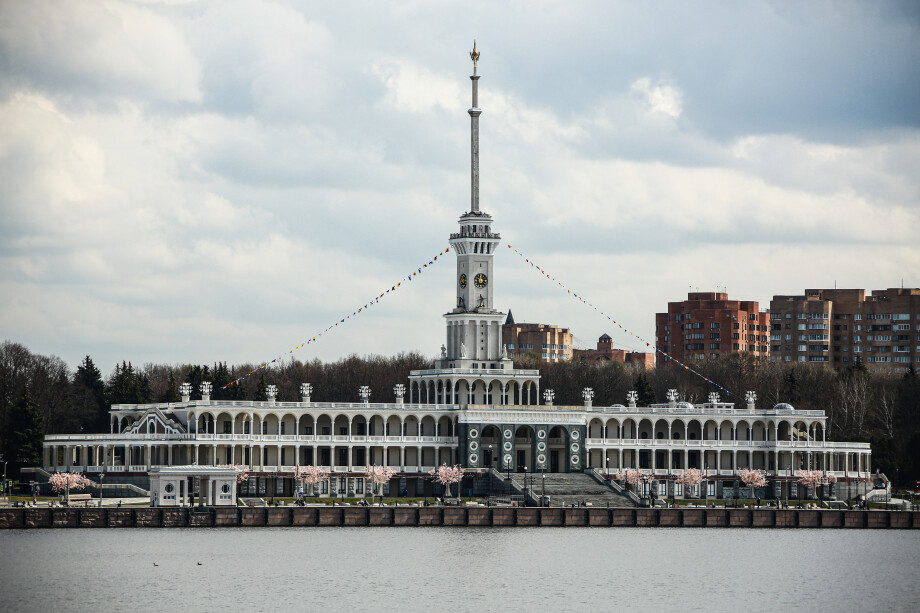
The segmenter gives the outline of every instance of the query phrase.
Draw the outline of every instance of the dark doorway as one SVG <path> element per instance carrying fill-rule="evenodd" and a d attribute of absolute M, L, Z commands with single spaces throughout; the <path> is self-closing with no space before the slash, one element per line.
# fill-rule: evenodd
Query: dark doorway
<path fill-rule="evenodd" d="M 517 450 L 517 472 L 523 472 L 526 466 L 526 450 Z"/>
<path fill-rule="evenodd" d="M 557 450 L 551 450 L 550 453 L 550 473 L 559 473 L 559 458 L 560 452 Z"/>
<path fill-rule="evenodd" d="M 492 467 L 493 461 L 491 448 L 484 451 L 484 467 Z"/>

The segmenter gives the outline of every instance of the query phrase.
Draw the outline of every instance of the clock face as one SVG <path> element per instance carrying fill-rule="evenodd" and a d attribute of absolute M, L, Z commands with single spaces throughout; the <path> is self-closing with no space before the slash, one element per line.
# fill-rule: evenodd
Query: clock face
<path fill-rule="evenodd" d="M 461 289 L 465 289 L 467 286 L 467 277 L 465 273 L 460 275 L 459 280 L 459 285 Z"/>
<path fill-rule="evenodd" d="M 478 273 L 474 278 L 474 283 L 477 288 L 484 288 L 488 283 L 488 279 L 486 275 L 482 273 Z"/>

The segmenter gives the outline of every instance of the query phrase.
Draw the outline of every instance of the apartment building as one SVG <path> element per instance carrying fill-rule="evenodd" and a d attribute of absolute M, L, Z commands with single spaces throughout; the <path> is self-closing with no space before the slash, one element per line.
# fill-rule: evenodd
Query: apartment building
<path fill-rule="evenodd" d="M 758 301 L 730 300 L 725 292 L 690 292 L 686 300 L 679 302 L 669 302 L 667 313 L 656 313 L 656 344 L 659 349 L 680 361 L 715 359 L 733 352 L 745 351 L 766 359 L 770 354 L 769 336 L 769 313 L 760 311 Z"/>
<path fill-rule="evenodd" d="M 536 354 L 545 362 L 557 362 L 571 360 L 573 356 L 573 335 L 569 329 L 549 324 L 529 323 L 515 323 L 510 310 L 506 322 L 502 327 L 502 341 L 509 359 L 521 358 L 529 354 Z"/>
<path fill-rule="evenodd" d="M 912 365 L 916 368 L 920 367 L 920 288 L 890 288 L 883 290 L 872 290 L 867 297 L 864 289 L 807 289 L 803 295 L 773 296 L 770 309 L 771 333 L 771 359 L 786 362 L 820 362 L 838 368 L 845 367 L 858 359 L 871 370 L 881 372 L 904 372 Z"/>

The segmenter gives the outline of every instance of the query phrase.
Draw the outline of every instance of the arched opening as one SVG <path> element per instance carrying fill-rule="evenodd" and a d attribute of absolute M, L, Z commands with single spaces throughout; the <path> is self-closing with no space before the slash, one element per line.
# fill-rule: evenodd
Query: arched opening
<path fill-rule="evenodd" d="M 553 473 L 566 472 L 569 462 L 567 441 L 568 433 L 562 426 L 554 426 L 549 432 L 548 448 L 549 472 Z"/>
<path fill-rule="evenodd" d="M 533 452 L 534 436 L 534 431 L 532 427 L 528 426 L 520 426 L 516 428 L 514 435 L 514 446 L 515 454 L 514 461 L 515 471 L 520 472 L 531 471 L 535 465 Z"/>

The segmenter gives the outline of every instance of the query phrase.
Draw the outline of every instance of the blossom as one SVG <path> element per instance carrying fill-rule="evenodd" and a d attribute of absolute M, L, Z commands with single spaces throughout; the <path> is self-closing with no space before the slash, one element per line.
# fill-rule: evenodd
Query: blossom
<path fill-rule="evenodd" d="M 365 478 L 376 485 L 381 485 L 390 481 L 396 475 L 396 470 L 390 467 L 384 466 L 372 465 L 366 467 L 364 471 Z"/>
<path fill-rule="evenodd" d="M 80 473 L 73 472 L 69 473 L 65 472 L 53 473 L 49 478 L 49 483 L 54 491 L 58 492 L 63 490 L 68 491 L 71 489 L 77 490 L 82 489 L 90 484 L 90 480 Z"/>
<path fill-rule="evenodd" d="M 739 472 L 740 480 L 748 487 L 754 488 L 755 487 L 764 487 L 767 483 L 766 473 L 764 470 L 743 468 Z"/>
<path fill-rule="evenodd" d="M 329 477 L 329 472 L 323 468 L 310 465 L 302 467 L 300 466 L 295 467 L 294 476 L 295 480 L 301 481 L 306 485 L 314 485 L 326 481 Z"/>
<path fill-rule="evenodd" d="M 800 470 L 797 481 L 808 487 L 815 487 L 819 485 L 826 485 L 830 483 L 836 482 L 836 477 L 832 475 L 829 475 L 820 470 Z"/>
<path fill-rule="evenodd" d="M 460 482 L 464 474 L 464 470 L 460 465 L 450 466 L 445 463 L 436 469 L 429 471 L 429 475 L 431 475 L 434 481 L 446 486 Z"/>
<path fill-rule="evenodd" d="M 654 476 L 649 473 L 644 473 L 640 470 L 632 469 L 621 469 L 612 477 L 618 481 L 625 482 L 630 485 L 638 485 L 641 481 L 650 482 L 655 480 Z"/>
<path fill-rule="evenodd" d="M 676 483 L 680 483 L 690 487 L 694 487 L 699 485 L 706 479 L 699 469 L 692 468 L 684 471 L 675 481 Z"/>

